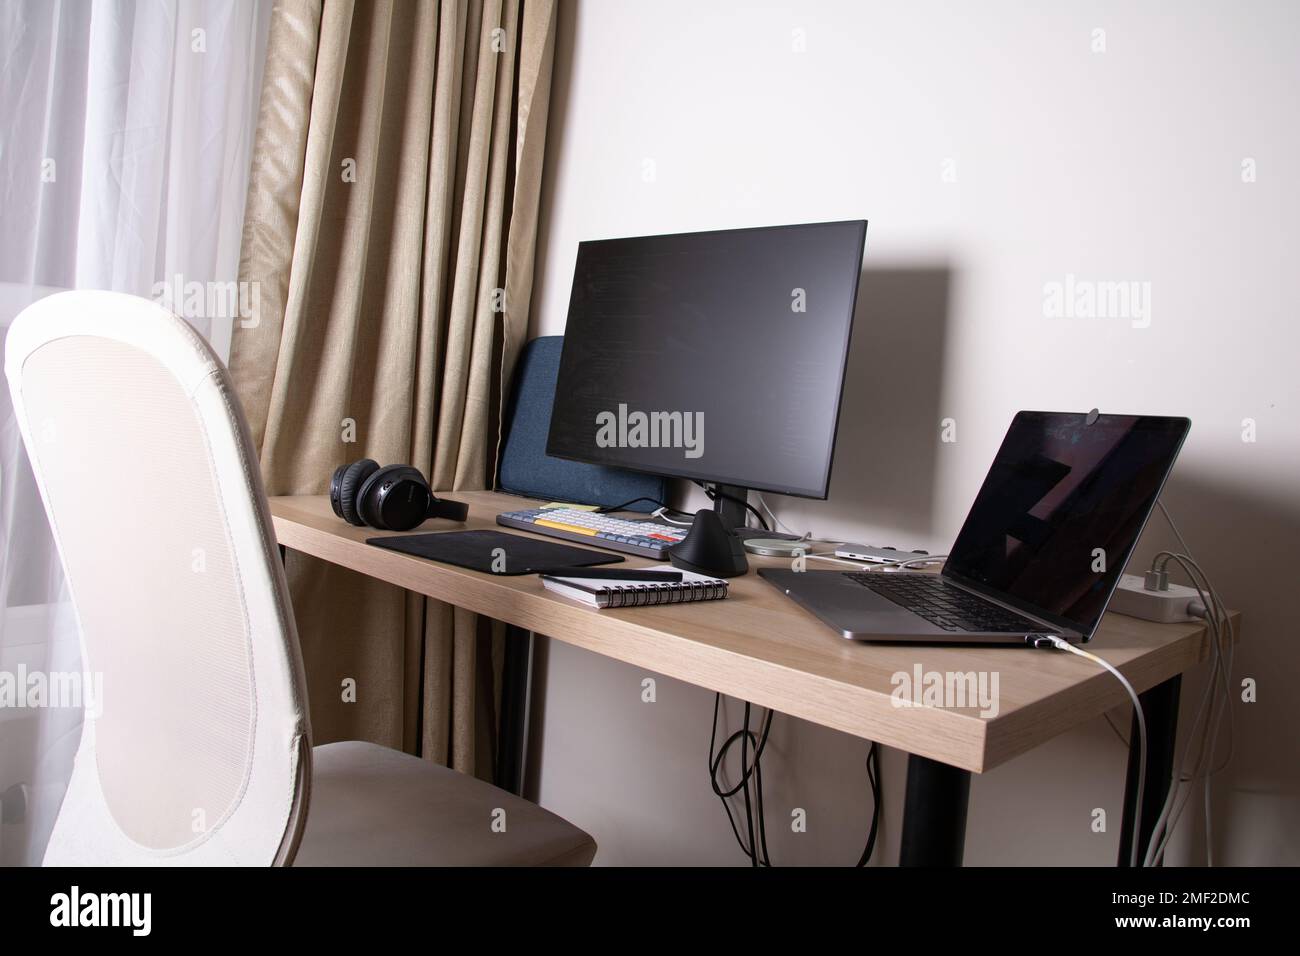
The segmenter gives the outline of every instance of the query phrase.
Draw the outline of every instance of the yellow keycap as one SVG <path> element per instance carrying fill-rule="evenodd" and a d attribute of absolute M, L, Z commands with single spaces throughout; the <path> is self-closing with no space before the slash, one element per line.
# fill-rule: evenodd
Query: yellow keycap
<path fill-rule="evenodd" d="M 537 525 L 568 531 L 589 536 L 597 536 L 597 532 L 593 529 L 574 525 L 564 524 L 557 522 L 544 519 L 537 519 L 533 523 Z"/>

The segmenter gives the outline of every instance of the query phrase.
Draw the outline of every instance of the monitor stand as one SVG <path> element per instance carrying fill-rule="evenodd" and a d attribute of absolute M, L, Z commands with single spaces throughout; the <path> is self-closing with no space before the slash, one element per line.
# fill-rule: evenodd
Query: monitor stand
<path fill-rule="evenodd" d="M 748 517 L 747 500 L 748 488 L 741 486 L 716 483 L 711 486 L 715 494 L 713 505 L 724 527 L 733 531 L 746 528 Z"/>
<path fill-rule="evenodd" d="M 743 502 L 747 502 L 748 489 L 743 486 L 720 484 L 712 484 L 711 489 L 715 494 L 713 509 L 718 515 L 723 527 L 729 530 L 743 542 L 752 539 L 761 539 L 789 541 L 798 541 L 803 539 L 799 536 L 774 529 L 768 530 L 748 526 L 749 512 Z"/>

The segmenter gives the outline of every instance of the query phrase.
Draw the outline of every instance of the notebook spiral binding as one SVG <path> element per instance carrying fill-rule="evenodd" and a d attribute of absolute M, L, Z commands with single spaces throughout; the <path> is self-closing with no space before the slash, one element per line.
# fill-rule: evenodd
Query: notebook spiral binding
<path fill-rule="evenodd" d="M 725 581 L 716 582 L 650 583 L 635 585 L 612 586 L 608 588 L 608 608 L 645 606 L 722 598 L 726 596 L 728 586 Z"/>

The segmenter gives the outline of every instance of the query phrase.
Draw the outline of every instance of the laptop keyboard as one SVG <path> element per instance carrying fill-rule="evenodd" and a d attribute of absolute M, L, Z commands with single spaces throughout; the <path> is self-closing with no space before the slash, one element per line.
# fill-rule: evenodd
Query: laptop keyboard
<path fill-rule="evenodd" d="M 949 584 L 940 575 L 879 572 L 845 572 L 849 578 L 947 631 L 1042 633 L 1044 626 Z"/>

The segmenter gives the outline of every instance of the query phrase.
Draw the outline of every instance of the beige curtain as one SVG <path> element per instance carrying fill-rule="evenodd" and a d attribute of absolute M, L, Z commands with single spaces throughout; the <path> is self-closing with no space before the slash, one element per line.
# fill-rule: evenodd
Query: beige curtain
<path fill-rule="evenodd" d="M 322 494 L 336 465 L 363 457 L 415 464 L 442 490 L 488 488 L 495 460 L 502 390 L 526 331 L 555 29 L 554 0 L 379 1 L 279 0 L 274 9 L 243 235 L 240 279 L 258 285 L 258 317 L 234 331 L 230 366 L 257 443 L 269 495 Z M 474 616 L 291 552 L 288 570 L 308 680 L 315 743 L 359 737 L 399 748 L 489 778 L 499 689 L 500 632 Z M 347 681 L 355 681 L 355 702 L 344 692 Z"/>

